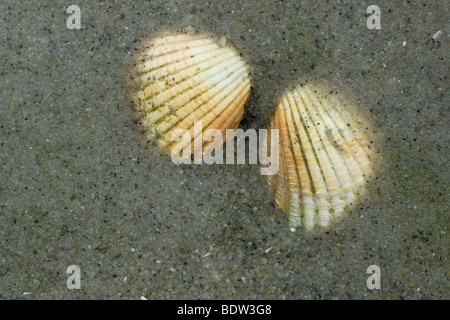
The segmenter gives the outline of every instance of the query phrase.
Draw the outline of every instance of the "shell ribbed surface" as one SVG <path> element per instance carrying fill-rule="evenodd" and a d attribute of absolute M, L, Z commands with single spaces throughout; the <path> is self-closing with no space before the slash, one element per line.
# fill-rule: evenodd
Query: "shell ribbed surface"
<path fill-rule="evenodd" d="M 249 95 L 250 89 L 250 83 L 248 67 L 235 49 L 229 46 L 220 44 L 213 39 L 208 37 L 181 35 L 177 35 L 155 39 L 141 55 L 137 60 L 133 73 L 136 89 L 133 94 L 134 108 L 149 139 L 157 139 L 160 145 L 172 150 L 176 144 L 178 150 L 191 144 L 191 152 L 188 156 L 194 152 L 194 142 L 203 144 L 197 150 L 204 150 L 208 144 L 207 139 L 201 140 L 195 139 L 194 130 L 194 124 L 201 123 L 203 135 L 207 129 L 215 129 L 224 134 L 226 129 L 234 129 L 238 126 L 244 111 L 244 105 Z"/>
<path fill-rule="evenodd" d="M 366 183 L 372 174 L 371 163 L 369 159 L 366 134 L 362 129 L 354 125 L 359 122 L 352 113 L 347 111 L 346 104 L 338 99 L 327 90 L 305 85 L 299 86 L 283 95 L 280 103 L 272 121 L 272 128 L 279 130 L 279 170 L 277 174 L 269 178 L 269 183 L 273 186 L 277 203 L 289 216 L 291 229 L 303 226 L 307 230 L 312 230 L 315 226 L 326 227 L 334 220 L 339 220 L 346 214 L 346 210 L 353 206 L 365 191 Z"/>

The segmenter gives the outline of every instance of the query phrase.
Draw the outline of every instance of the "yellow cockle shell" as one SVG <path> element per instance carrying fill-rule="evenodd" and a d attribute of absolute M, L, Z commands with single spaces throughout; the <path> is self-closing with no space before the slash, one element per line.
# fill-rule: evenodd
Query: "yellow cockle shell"
<path fill-rule="evenodd" d="M 187 157 L 194 153 L 194 142 L 203 144 L 196 150 L 204 150 L 209 143 L 207 137 L 200 141 L 194 134 L 194 123 L 201 123 L 203 136 L 207 129 L 218 129 L 224 136 L 226 129 L 237 129 L 244 112 L 244 106 L 250 92 L 249 68 L 236 50 L 222 41 L 216 41 L 213 37 L 182 34 L 156 38 L 150 41 L 149 45 L 142 52 L 138 58 L 131 74 L 134 83 L 132 95 L 133 105 L 140 123 L 143 127 L 147 138 L 157 140 L 161 146 L 167 148 L 172 151 L 177 145 L 177 151 L 191 143 Z M 224 141 L 215 141 L 221 145 Z"/>
<path fill-rule="evenodd" d="M 269 182 L 273 188 L 276 202 L 289 216 L 290 225 L 292 229 L 302 226 L 307 230 L 313 230 L 316 226 L 327 227 L 335 220 L 340 220 L 365 192 L 368 181 L 373 175 L 370 157 L 370 145 L 366 132 L 366 121 L 351 111 L 355 108 L 323 86 L 307 84 L 297 86 L 283 95 L 272 121 L 271 128 L 279 130 L 279 171 L 274 175 L 269 177 Z"/>

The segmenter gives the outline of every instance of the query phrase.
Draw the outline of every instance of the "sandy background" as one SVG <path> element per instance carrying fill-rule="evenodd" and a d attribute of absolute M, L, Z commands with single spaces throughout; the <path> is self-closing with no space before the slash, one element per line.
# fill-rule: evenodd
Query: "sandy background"
<path fill-rule="evenodd" d="M 448 166 L 449 142 L 449 8 L 449 1 L 381 1 L 381 30 L 366 29 L 368 1 L 132 1 L 83 1 L 69 2 L 1 0 L 0 13 L 0 299 L 140 299 L 266 299 L 450 299 Z M 189 27 L 227 37 L 250 63 L 253 88 L 241 128 L 265 128 L 275 110 L 278 94 L 297 79 L 320 79 L 349 92 L 364 111 L 370 114 L 380 137 L 378 143 L 383 159 L 369 197 L 340 225 L 328 232 L 307 236 L 301 230 L 291 234 L 285 217 L 276 207 L 257 165 L 175 165 L 151 143 L 147 143 L 134 128 L 124 78 L 132 55 L 144 39 L 161 30 L 185 30 Z M 66 6 L 76 3 L 82 10 L 82 30 L 68 30 Z M 366 268 L 374 263 L 381 268 L 381 290 L 371 290 L 366 287 Z M 68 290 L 66 268 L 74 264 L 81 267 L 82 285 L 80 290 Z M 432 36 L 441 29 L 441 35 L 435 40 Z"/>

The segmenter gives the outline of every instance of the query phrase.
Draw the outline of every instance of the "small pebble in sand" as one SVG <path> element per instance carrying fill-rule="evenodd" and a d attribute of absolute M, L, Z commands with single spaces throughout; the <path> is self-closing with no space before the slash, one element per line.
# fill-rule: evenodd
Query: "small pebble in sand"
<path fill-rule="evenodd" d="M 442 30 L 437 31 L 435 34 L 434 34 L 432 38 L 433 40 L 437 40 L 440 36 L 442 32 Z"/>

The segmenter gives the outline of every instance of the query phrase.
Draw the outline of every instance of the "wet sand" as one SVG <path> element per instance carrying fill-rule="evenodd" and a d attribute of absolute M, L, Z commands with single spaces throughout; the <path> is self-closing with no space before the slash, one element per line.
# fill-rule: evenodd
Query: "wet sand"
<path fill-rule="evenodd" d="M 46 2 L 2 0 L 0 7 L 0 299 L 230 299 L 446 299 L 450 298 L 448 165 L 449 71 L 448 1 L 398 1 L 381 5 L 381 30 L 369 30 L 366 25 L 368 2 L 284 1 L 212 1 L 201 4 L 197 1 L 126 1 L 76 2 L 81 9 L 81 30 L 68 30 L 66 7 Z M 176 165 L 151 142 L 146 142 L 133 125 L 125 78 L 134 54 L 144 40 L 163 30 L 207 32 L 228 38 L 251 66 L 252 90 L 240 128 L 266 128 L 276 108 L 279 95 L 294 82 L 318 79 L 349 93 L 361 109 L 372 117 L 377 143 L 382 159 L 368 197 L 340 224 L 323 233 L 289 232 L 288 217 L 278 209 L 258 165 Z M 381 290 L 368 290 L 366 283 L 368 266 L 377 264 L 381 271 Z M 68 265 L 81 267 L 81 290 L 69 290 L 66 285 Z"/>

